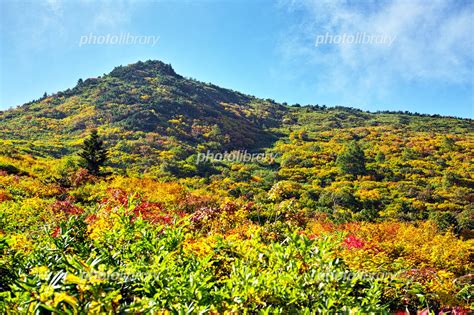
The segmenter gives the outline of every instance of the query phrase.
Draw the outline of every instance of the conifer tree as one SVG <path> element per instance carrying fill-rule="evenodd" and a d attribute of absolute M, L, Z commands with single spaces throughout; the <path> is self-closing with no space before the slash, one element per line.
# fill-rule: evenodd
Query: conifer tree
<path fill-rule="evenodd" d="M 82 159 L 81 163 L 91 174 L 96 175 L 100 175 L 100 168 L 104 165 L 108 158 L 108 154 L 103 142 L 99 137 L 97 130 L 92 130 L 90 136 L 86 139 L 85 139 L 80 152 L 79 155 Z"/>
<path fill-rule="evenodd" d="M 365 160 L 365 154 L 356 141 L 352 141 L 343 151 L 337 158 L 336 163 L 343 173 L 350 174 L 355 176 L 359 175 L 363 175 L 366 173 Z"/>

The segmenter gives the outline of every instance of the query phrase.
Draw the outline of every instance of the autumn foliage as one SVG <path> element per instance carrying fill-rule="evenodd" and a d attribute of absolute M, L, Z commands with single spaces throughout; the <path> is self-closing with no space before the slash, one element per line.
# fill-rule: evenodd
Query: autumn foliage
<path fill-rule="evenodd" d="M 104 77 L 82 81 L 77 87 L 0 114 L 0 313 L 110 314 L 115 313 L 195 313 L 224 314 L 251 313 L 274 314 L 349 313 L 354 314 L 412 312 L 466 314 L 473 311 L 473 268 L 474 137 L 472 120 L 397 113 L 370 113 L 350 108 L 314 106 L 285 106 L 179 76 L 168 66 L 157 61 L 119 67 Z M 197 164 L 197 153 L 244 149 L 274 154 L 275 159 L 248 162 L 214 161 Z M 101 164 L 85 163 L 78 154 L 92 127 L 98 131 Z"/>

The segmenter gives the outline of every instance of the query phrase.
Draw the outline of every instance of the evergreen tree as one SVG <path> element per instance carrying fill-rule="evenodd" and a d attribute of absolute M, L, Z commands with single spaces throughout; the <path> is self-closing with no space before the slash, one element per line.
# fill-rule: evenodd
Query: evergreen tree
<path fill-rule="evenodd" d="M 78 154 L 82 159 L 82 166 L 86 168 L 91 174 L 96 175 L 100 175 L 100 169 L 105 163 L 108 157 L 108 154 L 103 142 L 98 135 L 97 130 L 92 130 L 92 131 L 88 139 L 84 140 L 82 147 L 82 151 Z"/>
<path fill-rule="evenodd" d="M 350 174 L 355 176 L 359 175 L 363 175 L 366 173 L 365 160 L 365 154 L 356 141 L 352 141 L 343 151 L 337 158 L 336 163 L 343 173 Z"/>

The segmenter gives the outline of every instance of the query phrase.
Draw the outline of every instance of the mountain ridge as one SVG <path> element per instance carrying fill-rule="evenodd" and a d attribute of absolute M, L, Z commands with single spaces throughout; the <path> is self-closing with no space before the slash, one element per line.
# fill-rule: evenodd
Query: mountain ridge
<path fill-rule="evenodd" d="M 373 113 L 354 108 L 338 106 L 330 107 L 315 105 L 304 106 L 280 104 L 270 99 L 263 99 L 207 83 L 184 77 L 176 73 L 171 65 L 158 61 L 149 60 L 115 68 L 110 72 L 97 78 L 79 79 L 75 87 L 49 95 L 11 110 L 0 112 L 0 140 L 5 150 L 18 151 L 36 156 L 51 156 L 55 158 L 73 154 L 90 129 L 97 128 L 114 153 L 111 159 L 113 167 L 126 168 L 132 165 L 143 165 L 143 155 L 159 164 L 171 159 L 184 161 L 197 152 L 233 150 L 241 149 L 259 151 L 272 147 L 273 143 L 295 131 L 304 130 L 308 132 L 318 133 L 335 129 L 360 128 L 383 126 L 397 129 L 404 128 L 417 131 L 448 132 L 474 129 L 472 120 L 449 117 L 421 115 L 404 112 L 385 112 Z"/>
<path fill-rule="evenodd" d="M 172 127 L 168 121 L 183 118 L 190 125 L 193 119 L 206 120 L 206 126 L 217 126 L 222 128 L 225 121 L 242 120 L 239 124 L 245 131 L 232 137 L 232 133 L 229 129 L 231 138 L 237 145 L 250 146 L 258 140 L 255 136 L 249 137 L 252 141 L 237 140 L 236 137 L 244 137 L 258 130 L 263 125 L 277 125 L 278 111 L 285 111 L 283 106 L 268 102 L 230 90 L 188 79 L 176 74 L 171 66 L 158 61 L 148 61 L 114 68 L 109 74 L 96 78 L 80 79 L 75 87 L 23 105 L 14 110 L 2 112 L 0 118 L 3 127 L 7 127 L 6 122 L 25 115 L 30 125 L 34 126 L 46 121 L 51 124 L 38 131 L 46 132 L 54 129 L 55 133 L 73 132 L 109 124 L 129 130 L 166 133 L 166 128 Z M 58 121 L 62 122 L 61 128 L 53 128 Z M 21 131 L 21 128 L 12 128 L 12 134 Z"/>

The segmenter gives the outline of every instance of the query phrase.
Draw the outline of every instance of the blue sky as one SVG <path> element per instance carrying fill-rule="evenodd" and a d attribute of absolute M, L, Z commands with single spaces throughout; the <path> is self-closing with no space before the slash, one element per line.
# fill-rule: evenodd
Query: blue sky
<path fill-rule="evenodd" d="M 74 86 L 79 78 L 95 77 L 110 72 L 116 65 L 125 65 L 140 60 L 157 59 L 171 64 L 179 74 L 264 98 L 272 98 L 279 102 L 352 106 L 366 110 L 404 110 L 474 118 L 474 1 L 428 0 L 372 1 L 239 1 L 235 0 L 157 1 L 94 1 L 88 0 L 58 1 L 15 1 L 5 0 L 0 3 L 0 110 L 12 107 L 40 97 L 44 92 L 53 93 Z M 156 44 L 79 44 L 84 36 L 119 36 L 121 34 L 159 38 Z M 373 40 L 358 41 L 362 35 Z M 391 43 L 383 39 L 394 39 Z"/>

